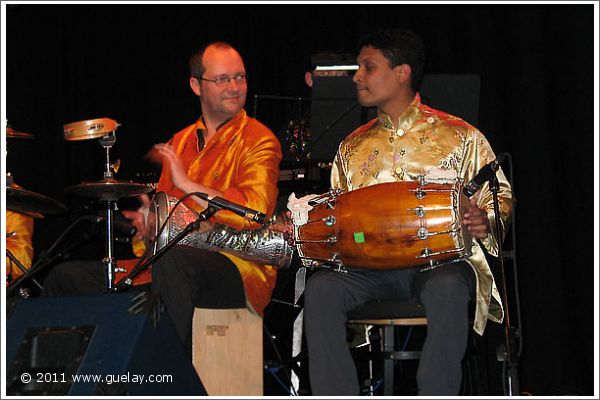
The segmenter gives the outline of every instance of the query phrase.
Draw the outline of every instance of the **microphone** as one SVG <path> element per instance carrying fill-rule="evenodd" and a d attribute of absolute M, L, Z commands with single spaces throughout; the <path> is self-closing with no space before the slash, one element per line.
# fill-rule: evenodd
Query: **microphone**
<path fill-rule="evenodd" d="M 494 176 L 500 165 L 506 157 L 505 153 L 501 153 L 496 159 L 482 167 L 478 172 L 463 188 L 463 193 L 468 197 L 473 196 L 476 192 L 480 190 L 484 183 L 490 180 Z"/>
<path fill-rule="evenodd" d="M 229 201 L 221 197 L 214 196 L 216 197 L 209 198 L 207 194 L 202 192 L 198 192 L 194 194 L 202 199 L 208 201 L 208 203 L 219 209 L 228 210 L 238 215 L 243 217 L 248 220 L 256 222 L 260 224 L 264 223 L 266 219 L 266 215 L 260 212 L 235 203 Z"/>

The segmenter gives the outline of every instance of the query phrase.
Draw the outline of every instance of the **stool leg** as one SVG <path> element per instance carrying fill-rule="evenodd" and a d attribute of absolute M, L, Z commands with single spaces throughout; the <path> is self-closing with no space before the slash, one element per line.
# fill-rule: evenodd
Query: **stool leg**
<path fill-rule="evenodd" d="M 394 360 L 392 354 L 394 351 L 394 326 L 390 325 L 389 326 L 385 326 L 384 331 L 383 341 L 384 345 L 384 352 L 390 355 L 385 357 L 384 362 L 384 396 L 393 396 L 394 388 Z"/>

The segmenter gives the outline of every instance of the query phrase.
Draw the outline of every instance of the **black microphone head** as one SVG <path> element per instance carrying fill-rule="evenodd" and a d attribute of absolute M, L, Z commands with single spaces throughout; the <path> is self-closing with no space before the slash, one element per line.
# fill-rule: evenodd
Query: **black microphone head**
<path fill-rule="evenodd" d="M 262 213 L 258 212 L 260 213 L 256 213 L 253 219 L 256 222 L 262 225 L 263 224 L 264 224 L 266 219 L 266 215 Z"/>
<path fill-rule="evenodd" d="M 496 156 L 496 160 L 498 164 L 499 164 L 503 163 L 505 159 L 506 159 L 508 154 L 507 152 L 503 152 Z"/>

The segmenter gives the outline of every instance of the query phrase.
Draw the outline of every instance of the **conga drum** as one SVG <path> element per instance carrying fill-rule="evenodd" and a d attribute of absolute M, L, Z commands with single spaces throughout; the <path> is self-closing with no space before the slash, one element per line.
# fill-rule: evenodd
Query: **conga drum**
<path fill-rule="evenodd" d="M 463 213 L 469 208 L 468 198 L 462 194 L 462 183 L 434 183 L 410 181 L 378 184 L 343 193 L 333 191 L 315 198 L 307 204 L 314 207 L 308 214 L 308 221 L 300 225 L 294 224 L 294 241 L 304 266 L 326 266 L 374 269 L 396 269 L 423 266 L 433 267 L 445 263 L 463 260 L 471 255 L 471 234 L 461 223 Z"/>

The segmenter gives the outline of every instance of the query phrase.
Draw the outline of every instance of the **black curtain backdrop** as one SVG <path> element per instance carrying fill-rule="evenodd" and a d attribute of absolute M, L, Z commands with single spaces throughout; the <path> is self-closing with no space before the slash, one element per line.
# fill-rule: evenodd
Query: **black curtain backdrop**
<path fill-rule="evenodd" d="M 407 27 L 421 35 L 428 47 L 427 73 L 450 74 L 477 74 L 481 76 L 479 128 L 488 138 L 496 152 L 510 151 L 514 161 L 514 187 L 517 198 L 517 247 L 524 341 L 520 370 L 522 390 L 535 394 L 593 394 L 594 360 L 593 187 L 594 88 L 593 5 L 408 5 L 398 4 L 208 5 L 192 4 L 170 5 L 151 4 L 107 5 L 6 5 L 6 120 L 14 129 L 35 134 L 35 141 L 7 140 L 7 169 L 24 188 L 46 195 L 70 206 L 70 214 L 36 220 L 35 251 L 46 250 L 84 205 L 64 192 L 64 187 L 102 178 L 104 152 L 96 140 L 69 143 L 63 139 L 62 124 L 106 116 L 121 122 L 112 158 L 121 159 L 120 180 L 154 169 L 142 158 L 149 148 L 195 120 L 200 108 L 188 85 L 187 62 L 190 54 L 202 44 L 216 39 L 232 43 L 245 59 L 249 80 L 247 109 L 251 114 L 253 95 L 309 96 L 302 77 L 310 54 L 325 49 L 356 53 L 358 37 L 381 27 Z M 279 132 L 282 127 L 273 122 L 270 128 Z M 291 116 L 277 116 L 282 122 Z"/>

